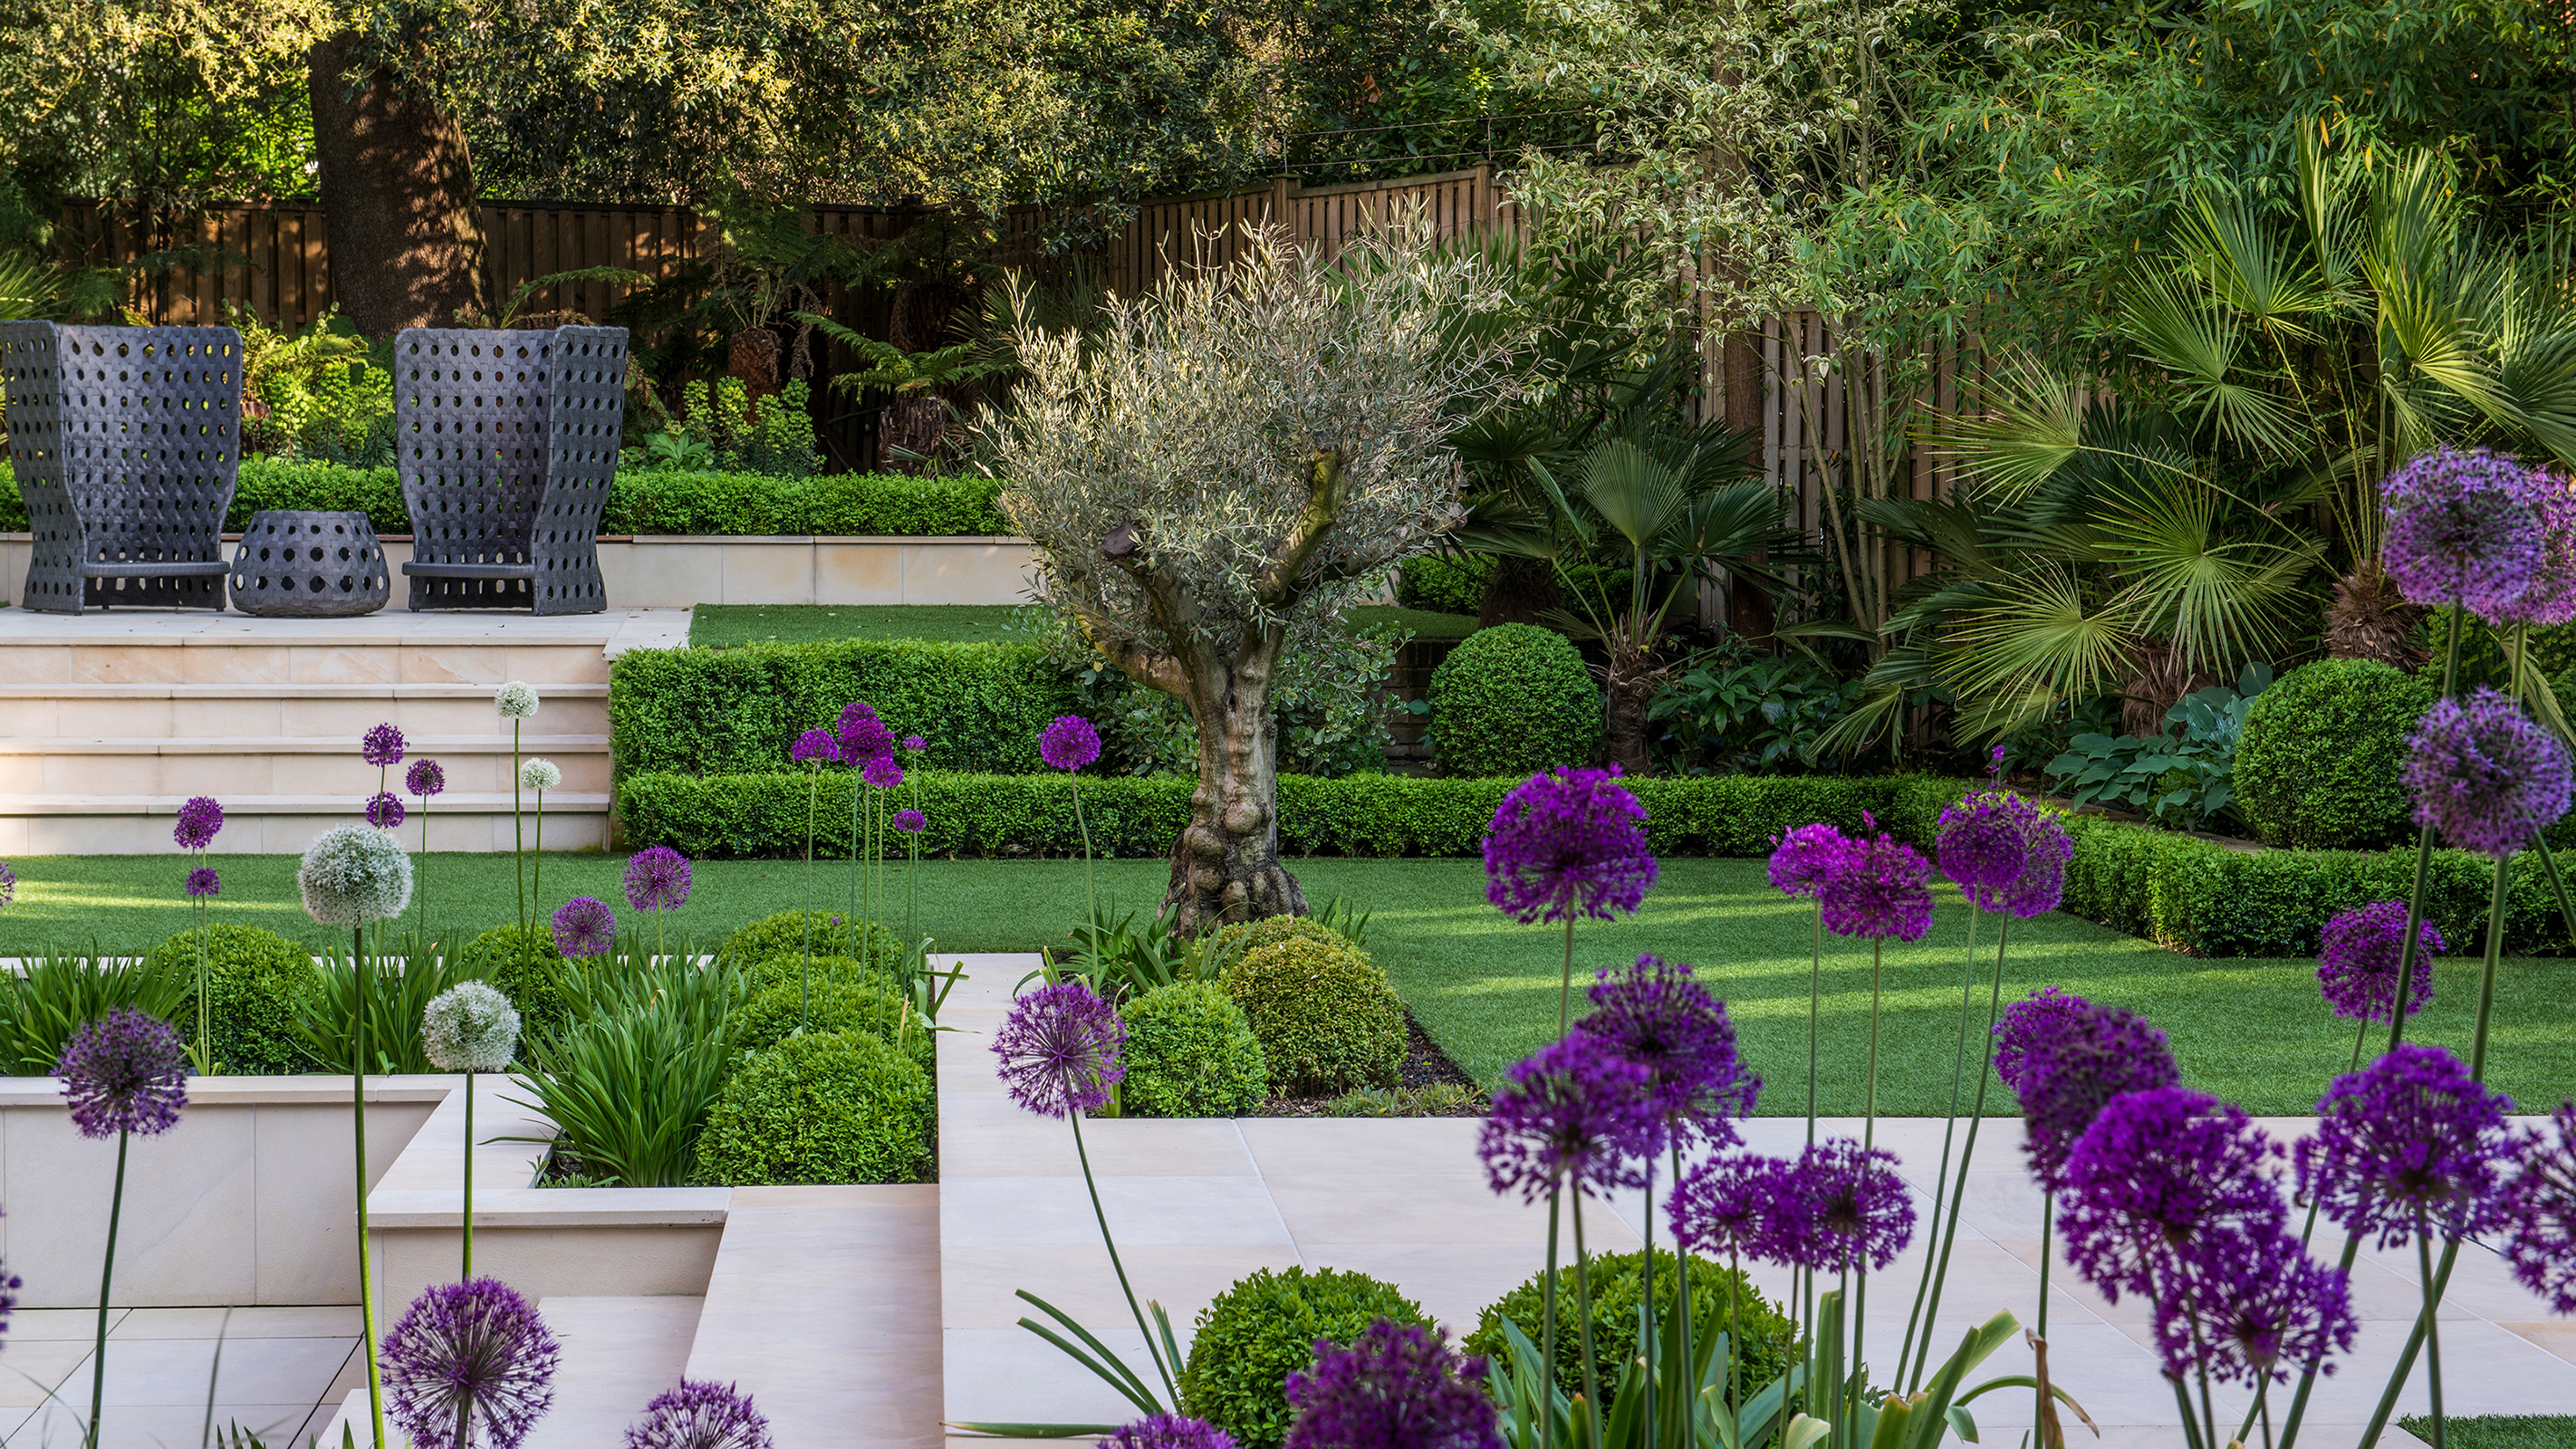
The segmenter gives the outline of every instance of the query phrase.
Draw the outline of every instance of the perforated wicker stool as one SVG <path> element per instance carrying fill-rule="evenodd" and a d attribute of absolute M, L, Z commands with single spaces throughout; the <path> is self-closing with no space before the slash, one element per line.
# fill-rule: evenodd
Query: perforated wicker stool
<path fill-rule="evenodd" d="M 20 321 L 0 323 L 0 379 L 5 379 L 7 448 L 33 534 L 23 607 L 31 610 L 74 614 L 111 604 L 221 609 L 224 601 L 221 529 L 236 487 L 242 341 L 233 327 L 91 327 Z"/>
<path fill-rule="evenodd" d="M 622 422 L 627 336 L 625 329 L 566 326 L 548 331 L 406 329 L 396 337 L 396 460 L 414 535 L 414 560 L 403 565 L 412 611 L 450 608 L 527 609 L 542 615 L 604 611 L 606 605 L 595 535 L 616 467 Z"/>
<path fill-rule="evenodd" d="M 368 517 L 364 512 L 273 510 L 256 513 L 243 535 L 231 565 L 230 588 L 232 605 L 243 613 L 266 617 L 353 617 L 383 609 L 391 597 L 389 569 Z"/>

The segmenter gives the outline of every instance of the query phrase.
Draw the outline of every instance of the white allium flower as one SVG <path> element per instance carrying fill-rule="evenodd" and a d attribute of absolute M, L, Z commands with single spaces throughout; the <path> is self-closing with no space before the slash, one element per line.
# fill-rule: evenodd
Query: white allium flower
<path fill-rule="evenodd" d="M 533 756 L 522 763 L 519 773 L 519 782 L 522 789 L 543 791 L 553 789 L 561 783 L 563 773 L 552 761 Z"/>
<path fill-rule="evenodd" d="M 445 990 L 430 1000 L 423 1013 L 422 1036 L 425 1055 L 439 1070 L 454 1072 L 498 1072 L 507 1069 L 514 1055 L 521 1026 L 521 1017 L 504 993 L 483 981 L 469 980 Z"/>
<path fill-rule="evenodd" d="M 353 824 L 324 832 L 303 855 L 297 876 L 306 910 L 319 924 L 351 926 L 400 915 L 407 906 L 413 890 L 413 864 L 391 833 Z"/>
<path fill-rule="evenodd" d="M 495 701 L 498 712 L 503 718 L 520 719 L 531 717 L 538 712 L 540 700 L 534 687 L 524 682 L 513 681 L 505 684 L 496 692 Z"/>

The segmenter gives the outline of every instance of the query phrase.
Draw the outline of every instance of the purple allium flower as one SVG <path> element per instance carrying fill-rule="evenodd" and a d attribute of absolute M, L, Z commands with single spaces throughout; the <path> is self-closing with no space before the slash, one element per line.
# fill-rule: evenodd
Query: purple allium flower
<path fill-rule="evenodd" d="M 2030 1043 L 2055 1032 L 2089 1009 L 2089 1003 L 2052 985 L 2036 991 L 2007 1007 L 1992 1033 L 1996 1041 L 1994 1064 L 1999 1081 L 2018 1093 L 2020 1088 L 2021 1066 Z"/>
<path fill-rule="evenodd" d="M 2381 487 L 2389 518 L 2381 550 L 2387 573 L 2410 602 L 2428 605 L 2460 604 L 2492 619 L 2525 596 L 2543 563 L 2543 537 L 2532 474 L 2508 455 L 2445 447 L 2414 459 L 2388 475 Z"/>
<path fill-rule="evenodd" d="M 2123 1291 L 2154 1296 L 2163 1277 L 2203 1233 L 2223 1225 L 2254 1238 L 2279 1230 L 2287 1214 L 2276 1180 L 2286 1155 L 2238 1108 L 2179 1085 L 2121 1094 L 2106 1105 L 2069 1151 L 2058 1221 L 2072 1267 L 2115 1304 Z"/>
<path fill-rule="evenodd" d="M 1825 881 L 1816 893 L 1826 929 L 1839 935 L 1918 940 L 1927 932 L 1933 918 L 1933 902 L 1927 886 L 1932 867 L 1916 851 L 1883 832 L 1860 849 L 1844 868 Z"/>
<path fill-rule="evenodd" d="M 2555 625 L 2576 621 L 2576 492 L 2567 478 L 2552 475 L 2544 466 L 2529 470 L 2524 501 L 2531 508 L 2541 532 L 2541 553 L 2529 586 L 2518 599 L 2485 612 L 2484 617 L 2493 625 L 2520 623 Z"/>
<path fill-rule="evenodd" d="M 410 793 L 424 801 L 444 791 L 446 782 L 443 768 L 435 759 L 424 757 L 414 761 L 406 772 L 405 783 Z"/>
<path fill-rule="evenodd" d="M 13 903 L 18 879 L 5 862 L 0 862 L 0 907 Z"/>
<path fill-rule="evenodd" d="M 175 1126 L 186 1103 L 185 1081 L 189 1068 L 179 1034 L 171 1024 L 139 1010 L 121 1007 L 75 1029 L 56 1066 L 73 1124 L 84 1137 L 99 1139 L 126 1133 L 152 1137 Z"/>
<path fill-rule="evenodd" d="M 2545 1130 L 2535 1129 L 2517 1135 L 2512 1155 L 2514 1164 L 2495 1200 L 2495 1216 L 2505 1236 L 2502 1250 L 2518 1281 L 2550 1303 L 2552 1313 L 2562 1316 L 2576 1314 L 2576 1102 L 2562 1101 Z"/>
<path fill-rule="evenodd" d="M 2299 1143 L 2294 1159 L 2300 1200 L 2320 1203 L 2323 1213 L 2359 1237 L 2376 1233 L 2381 1248 L 2403 1247 L 2419 1232 L 2442 1231 L 2459 1238 L 2474 1235 L 2489 1226 L 2501 1160 L 2510 1145 L 2505 1120 L 2511 1102 L 2474 1081 L 2455 1056 L 2437 1047 L 2406 1042 L 2358 1072 L 2337 1078 L 2320 1102 L 2317 1134 Z"/>
<path fill-rule="evenodd" d="M 2388 1023 L 2396 995 L 2408 907 L 2401 901 L 2383 901 L 2338 914 L 2324 926 L 2317 974 L 2323 994 L 2335 1015 L 2355 1019 Z M 2418 953 L 2405 1012 L 2409 1017 L 2419 1012 L 2433 995 L 2434 955 L 2446 949 L 2445 939 L 2430 922 L 2418 922 Z"/>
<path fill-rule="evenodd" d="M 907 808 L 896 813 L 892 822 L 894 830 L 908 834 L 918 834 L 926 830 L 926 816 L 919 809 Z"/>
<path fill-rule="evenodd" d="M 677 1389 L 664 1392 L 646 1407 L 644 1418 L 627 1430 L 624 1449 L 772 1449 L 767 1419 L 756 1410 L 751 1396 L 740 1391 L 736 1385 L 683 1379 Z"/>
<path fill-rule="evenodd" d="M 1595 1009 L 1574 1023 L 1576 1030 L 1594 1035 L 1649 1073 L 1649 1097 L 1670 1131 L 1687 1141 L 1696 1140 L 1717 1147 L 1732 1146 L 1740 1140 L 1732 1119 L 1751 1114 L 1761 1079 L 1746 1069 L 1738 1055 L 1734 1030 L 1725 1008 L 1694 979 L 1692 966 L 1641 954 L 1631 968 L 1616 975 L 1603 970 L 1588 993 Z"/>
<path fill-rule="evenodd" d="M 370 824 L 380 829 L 392 829 L 400 826 L 406 817 L 406 810 L 398 796 L 390 792 L 381 792 L 369 798 L 365 806 L 365 817 Z"/>
<path fill-rule="evenodd" d="M 883 755 L 870 760 L 862 769 L 862 778 L 869 786 L 879 789 L 890 789 L 900 784 L 904 777 L 904 771 L 891 755 Z"/>
<path fill-rule="evenodd" d="M 579 896 L 569 900 L 551 915 L 551 928 L 559 952 L 567 958 L 586 958 L 607 953 L 613 947 L 615 926 L 612 909 L 593 897 Z"/>
<path fill-rule="evenodd" d="M 1120 1054 L 1127 1032 L 1116 1011 L 1083 982 L 1068 981 L 1024 994 L 1011 1008 L 991 1047 L 1002 1063 L 1000 1073 L 1015 1103 L 1042 1116 L 1061 1119 L 1097 1108 L 1109 1100 L 1110 1089 L 1126 1075 Z"/>
<path fill-rule="evenodd" d="M 2084 1003 L 2081 1012 L 2049 1022 L 2054 1029 L 2035 1032 L 2020 1040 L 2016 1091 L 2026 1118 L 2025 1150 L 2034 1176 L 2048 1191 L 2062 1190 L 2068 1154 L 2105 1105 L 2122 1094 L 2177 1084 L 2180 1076 L 2165 1034 L 2132 1010 Z"/>
<path fill-rule="evenodd" d="M 2502 859 L 2529 844 L 2535 835 L 2567 813 L 2572 784 L 2568 754 L 2553 734 L 2529 721 L 2516 701 L 2493 689 L 2480 688 L 2465 706 L 2448 697 L 2435 703 L 2410 737 L 2402 778 L 2414 802 L 2415 823 L 2435 827 L 2447 843 Z"/>
<path fill-rule="evenodd" d="M 1774 887 L 1793 897 L 1814 897 L 1825 882 L 1844 871 L 1861 852 L 1862 846 L 1831 825 L 1820 822 L 1798 827 L 1774 839 L 1775 849 L 1769 859 L 1769 878 Z"/>
<path fill-rule="evenodd" d="M 2205 1368 L 2216 1378 L 2254 1387 L 2265 1378 L 2286 1382 L 2289 1368 L 2320 1362 L 2330 1374 L 2329 1354 L 2350 1350 L 2357 1330 L 2346 1274 L 2313 1261 L 2295 1236 L 2280 1230 L 2224 1226 L 2204 1231 L 2175 1256 L 2157 1283 L 2155 1329 L 2164 1370 L 2178 1379 Z"/>
<path fill-rule="evenodd" d="M 843 710 L 835 725 L 841 763 L 863 767 L 869 762 L 892 755 L 895 744 L 894 737 L 873 708 L 863 703 L 854 702 Z"/>
<path fill-rule="evenodd" d="M 1497 1092 L 1479 1135 L 1478 1150 L 1495 1194 L 1517 1193 L 1534 1203 L 1562 1185 L 1597 1191 L 1644 1185 L 1643 1160 L 1660 1151 L 1666 1139 L 1648 1068 L 1627 1058 L 1606 1040 L 1584 1032 L 1575 1032 L 1506 1070 L 1507 1085 Z"/>
<path fill-rule="evenodd" d="M 217 871 L 209 867 L 199 867 L 190 871 L 185 881 L 183 889 L 185 896 L 192 899 L 211 897 L 220 893 L 220 881 Z"/>
<path fill-rule="evenodd" d="M 1087 767 L 1100 757 L 1101 743 L 1095 728 L 1087 718 L 1075 714 L 1054 718 L 1041 733 L 1039 748 L 1041 759 L 1048 767 L 1072 772 Z"/>
<path fill-rule="evenodd" d="M 814 728 L 803 731 L 791 748 L 790 757 L 793 764 L 835 763 L 839 758 L 839 745 L 832 732 L 821 728 Z"/>
<path fill-rule="evenodd" d="M 1201 1419 L 1166 1412 L 1154 1414 L 1119 1428 L 1100 1441 L 1100 1449 L 1236 1449 L 1235 1441 L 1223 1430 Z"/>
<path fill-rule="evenodd" d="M 1481 1356 L 1462 1358 L 1447 1345 L 1446 1334 L 1378 1318 L 1346 1348 L 1318 1340 L 1313 1368 L 1288 1374 L 1284 1391 L 1294 1416 L 1282 1449 L 1502 1449 L 1495 1407 L 1485 1388 L 1487 1364 Z"/>
<path fill-rule="evenodd" d="M 927 743 L 924 737 L 917 735 L 904 736 L 901 742 L 903 749 L 911 753 L 919 753 L 927 750 Z"/>
<path fill-rule="evenodd" d="M 1613 770 L 1574 768 L 1536 774 L 1507 794 L 1493 817 L 1483 844 L 1489 902 L 1519 923 L 1558 922 L 1581 916 L 1607 920 L 1636 911 L 1659 871 L 1644 830 L 1646 812 Z"/>
<path fill-rule="evenodd" d="M 2060 820 L 2012 791 L 1982 791 L 1944 810 L 1935 846 L 1941 869 L 1980 910 L 2008 911 L 2022 919 L 2033 919 L 2055 909 L 2063 895 L 2063 869 L 2072 856 L 2072 842 Z"/>
<path fill-rule="evenodd" d="M 1852 1138 L 1832 1138 L 1806 1147 L 1773 1187 L 1772 1209 L 1779 1219 L 1771 1251 L 1788 1264 L 1826 1273 L 1885 1269 L 1909 1242 L 1916 1215 L 1909 1191 L 1897 1171 L 1897 1158 L 1889 1150 L 1868 1148 Z"/>
<path fill-rule="evenodd" d="M 657 845 L 632 855 L 623 873 L 623 887 L 631 908 L 640 911 L 658 911 L 676 909 L 686 904 L 692 889 L 692 865 L 689 859 L 672 848 Z"/>
<path fill-rule="evenodd" d="M 489 1276 L 432 1286 L 418 1297 L 382 1341 L 380 1356 L 388 1411 L 417 1445 L 463 1446 L 469 1416 L 475 1444 L 514 1449 L 551 1405 L 559 1349 L 536 1309 L 507 1284 Z"/>
<path fill-rule="evenodd" d="M 1797 1236 L 1789 1216 L 1781 1211 L 1777 1194 L 1794 1169 L 1786 1160 L 1745 1154 L 1708 1159 L 1686 1171 L 1667 1201 L 1667 1216 L 1677 1238 L 1687 1250 L 1714 1257 L 1739 1255 L 1786 1264 L 1794 1253 Z"/>
<path fill-rule="evenodd" d="M 383 723 L 368 730 L 362 741 L 361 753 L 365 763 L 382 768 L 401 763 L 405 755 L 406 742 L 402 731 L 392 723 Z"/>
<path fill-rule="evenodd" d="M 180 807 L 173 835 L 174 841 L 182 849 L 201 850 L 209 846 L 224 825 L 224 812 L 219 802 L 209 796 L 197 796 L 189 799 Z"/>

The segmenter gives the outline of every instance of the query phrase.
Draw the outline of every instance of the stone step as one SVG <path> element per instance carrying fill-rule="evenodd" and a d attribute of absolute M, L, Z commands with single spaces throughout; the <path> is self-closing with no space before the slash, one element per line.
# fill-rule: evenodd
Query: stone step
<path fill-rule="evenodd" d="M 171 831 L 185 795 L 0 795 L 0 856 L 72 854 L 177 854 Z M 213 848 L 215 853 L 300 853 L 325 829 L 361 822 L 360 797 L 349 795 L 228 795 L 220 793 L 227 821 Z M 504 851 L 513 848 L 512 802 L 508 793 L 452 791 L 436 798 L 428 814 L 428 848 L 434 851 Z M 608 848 L 611 797 L 603 792 L 559 791 L 546 795 L 544 845 L 549 850 L 600 850 Z M 422 820 L 414 813 L 397 832 L 406 849 L 420 849 Z"/>
<path fill-rule="evenodd" d="M 330 737 L 244 736 L 0 738 L 0 795 L 43 796 L 167 795 L 266 796 L 289 791 L 300 797 L 336 796 L 358 803 L 378 790 L 380 771 L 359 757 L 356 738 L 346 733 Z M 482 734 L 464 736 L 414 735 L 406 759 L 436 758 L 443 767 L 449 792 L 434 798 L 432 810 L 466 796 L 489 794 L 508 800 L 514 748 L 509 738 Z M 550 805 L 564 794 L 603 794 L 611 789 L 609 737 L 605 733 L 522 735 L 519 758 L 547 758 L 563 772 L 563 783 L 548 795 Z M 383 785 L 415 805 L 404 786 L 405 765 L 382 771 Z"/>
<path fill-rule="evenodd" d="M 344 620 L 263 619 L 227 613 L 127 609 L 73 617 L 0 609 L 0 684 L 374 685 L 484 685 L 523 680 L 543 690 L 549 685 L 606 683 L 610 659 L 629 647 L 675 647 L 687 642 L 688 610 L 638 610 L 568 616 L 390 612 Z"/>
<path fill-rule="evenodd" d="M 481 684 L 371 685 L 146 684 L 0 684 L 0 737 L 19 742 L 51 738 L 159 735 L 281 736 L 354 742 L 376 724 L 392 721 L 412 737 L 493 735 L 507 745 L 507 723 L 495 714 L 492 688 Z M 606 683 L 544 686 L 540 713 L 524 723 L 523 734 L 587 735 L 608 733 Z"/>

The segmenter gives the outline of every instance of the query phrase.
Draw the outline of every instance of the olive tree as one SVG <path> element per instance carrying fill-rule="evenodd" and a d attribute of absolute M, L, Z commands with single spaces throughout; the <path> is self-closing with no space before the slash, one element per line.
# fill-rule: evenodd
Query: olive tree
<path fill-rule="evenodd" d="M 1139 684 L 1186 701 L 1198 729 L 1198 779 L 1189 822 L 1173 845 L 1166 905 L 1190 934 L 1226 921 L 1304 912 L 1305 898 L 1277 852 L 1277 731 L 1270 694 L 1284 657 L 1320 646 L 1348 604 L 1379 585 L 1389 564 L 1430 549 L 1463 517 L 1450 434 L 1506 388 L 1515 345 L 1487 324 L 1504 302 L 1498 278 L 1467 249 L 1439 247 L 1424 226 L 1392 226 L 1326 265 L 1273 231 L 1250 230 L 1231 267 L 1175 273 L 1147 297 L 1112 300 L 1101 325 L 1085 333 L 1043 331 L 1022 318 L 1014 343 L 1025 373 L 1008 406 L 985 417 L 1009 518 L 1039 549 L 1045 594 L 1103 658 Z"/>

